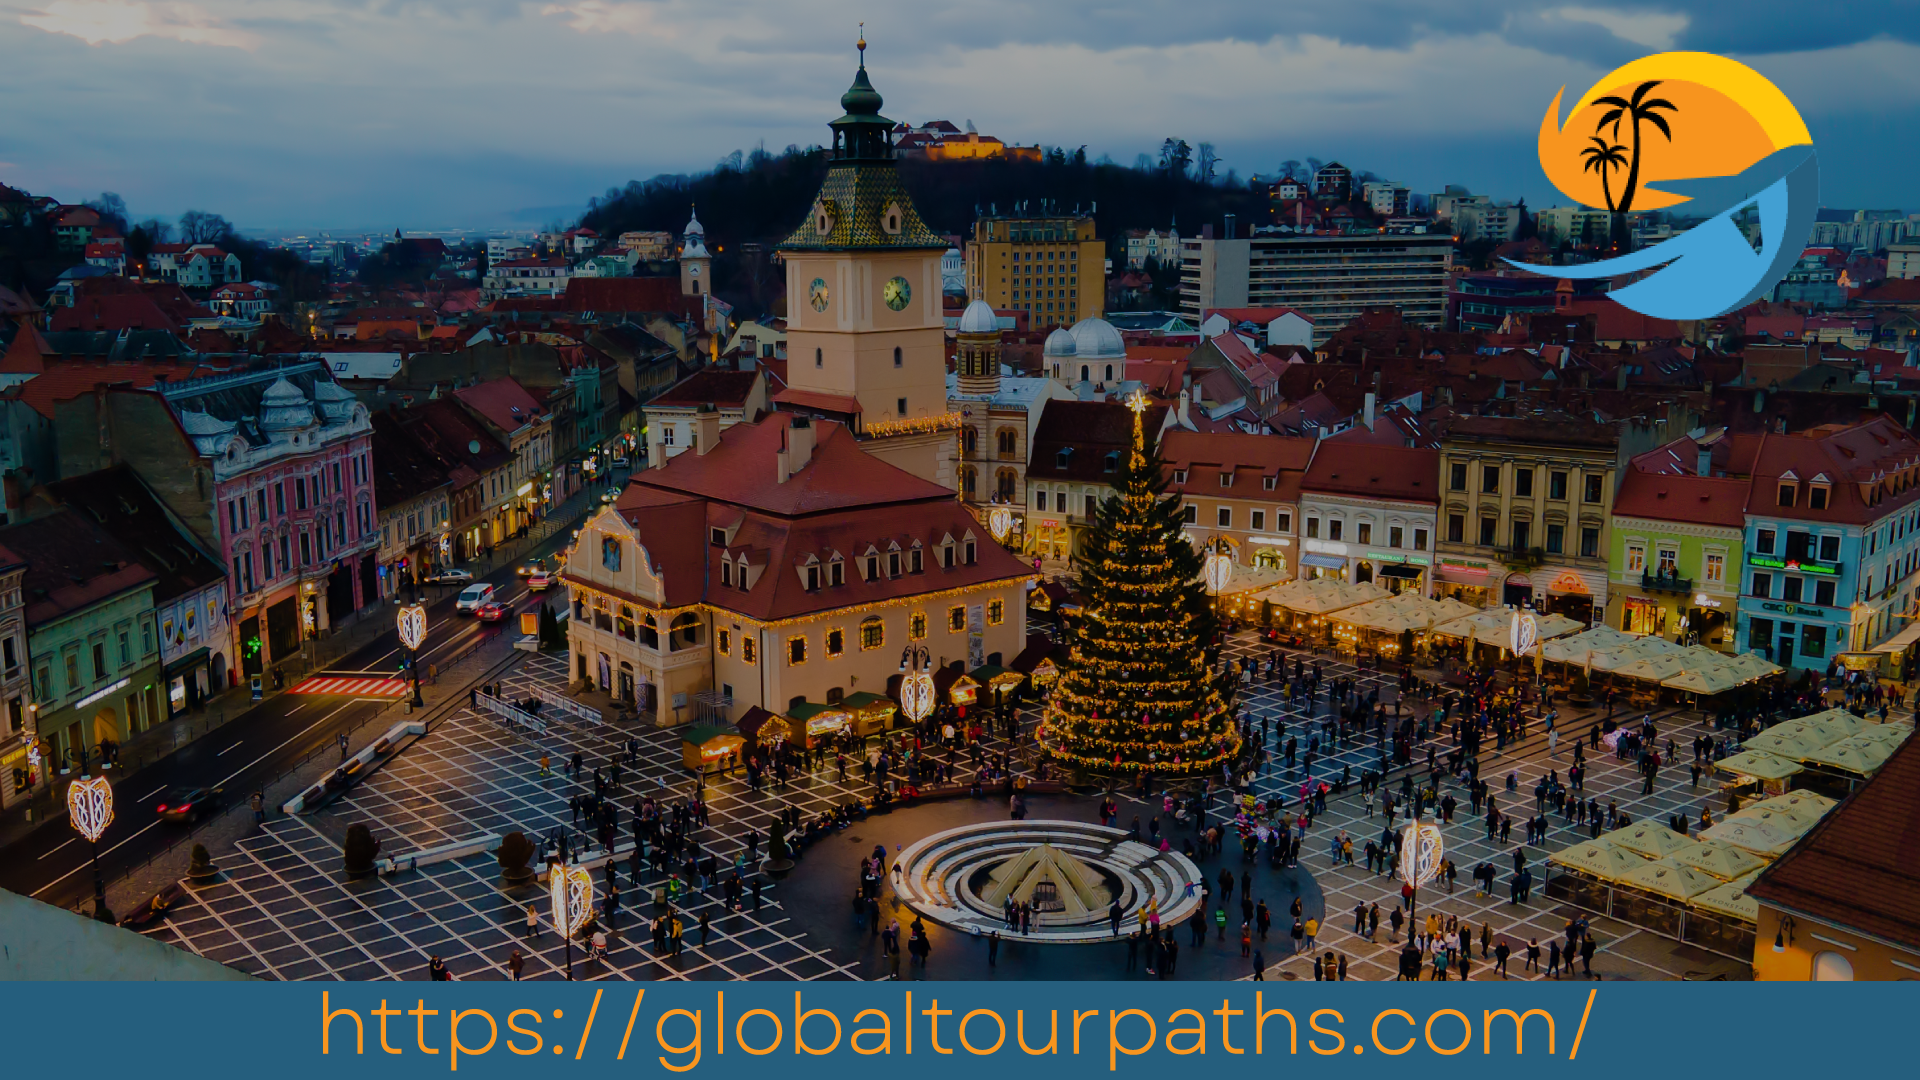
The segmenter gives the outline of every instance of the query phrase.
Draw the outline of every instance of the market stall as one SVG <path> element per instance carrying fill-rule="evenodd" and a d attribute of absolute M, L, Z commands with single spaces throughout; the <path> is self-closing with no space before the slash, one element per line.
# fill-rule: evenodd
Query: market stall
<path fill-rule="evenodd" d="M 985 703 L 996 706 L 1004 703 L 1006 696 L 1026 681 L 1026 676 L 1018 671 L 995 665 L 984 665 L 970 672 L 969 677 L 982 688 Z"/>
<path fill-rule="evenodd" d="M 791 721 L 803 747 L 810 749 L 829 739 L 835 738 L 852 730 L 853 715 L 842 706 L 802 702 L 787 709 L 786 717 Z"/>
<path fill-rule="evenodd" d="M 1273 616 L 1276 629 L 1300 635 L 1312 642 L 1321 643 L 1328 641 L 1331 627 L 1328 617 L 1336 612 L 1386 598 L 1389 593 L 1373 583 L 1351 584 L 1328 578 L 1291 581 L 1254 595 L 1252 599 L 1268 601 L 1280 614 Z"/>
<path fill-rule="evenodd" d="M 735 726 L 739 733 L 757 746 L 767 748 L 777 746 L 792 736 L 792 726 L 786 719 L 757 706 L 749 708 Z"/>
<path fill-rule="evenodd" d="M 1474 614 L 1475 609 L 1459 600 L 1427 598 L 1416 593 L 1402 593 L 1341 610 L 1328 617 L 1335 641 L 1359 653 L 1371 653 L 1391 659 L 1400 659 L 1410 650 L 1423 653 L 1432 627 Z"/>
<path fill-rule="evenodd" d="M 743 736 L 713 725 L 694 725 L 682 730 L 683 765 L 690 771 L 703 774 L 722 772 L 741 762 L 745 741 Z"/>
<path fill-rule="evenodd" d="M 1769 793 L 1783 793 L 1790 778 L 1805 771 L 1804 767 L 1789 759 L 1759 750 L 1746 750 L 1714 762 L 1714 768 L 1732 777 L 1727 786 L 1736 791 L 1742 788 L 1757 785 Z"/>
<path fill-rule="evenodd" d="M 899 707 L 892 699 L 882 695 L 863 691 L 846 696 L 839 706 L 851 716 L 851 729 L 855 734 L 863 737 L 883 733 L 891 729 Z"/>
<path fill-rule="evenodd" d="M 1562 872 L 1548 876 L 1543 891 L 1550 897 L 1601 912 L 1610 911 L 1615 883 L 1624 875 L 1647 862 L 1643 857 L 1603 840 L 1596 839 L 1582 842 L 1548 856 L 1549 867 L 1559 867 Z"/>
<path fill-rule="evenodd" d="M 1651 859 L 1659 859 L 1690 850 L 1697 842 L 1660 824 L 1637 823 L 1605 834 L 1598 839 Z"/>
<path fill-rule="evenodd" d="M 1798 841 L 1801 833 L 1783 831 L 1771 824 L 1752 821 L 1726 820 L 1701 831 L 1701 839 L 1720 841 L 1741 848 L 1769 861 L 1781 856 Z"/>
<path fill-rule="evenodd" d="M 1716 879 L 1687 865 L 1668 859 L 1659 859 L 1635 868 L 1622 875 L 1616 884 L 1617 891 L 1611 916 L 1674 938 L 1683 938 L 1687 917 L 1686 901 L 1722 884 Z"/>
<path fill-rule="evenodd" d="M 1754 948 L 1759 906 L 1746 892 L 1747 887 L 1758 874 L 1757 869 L 1739 878 L 1725 882 L 1688 900 L 1689 912 L 1683 940 L 1701 947 L 1732 956 L 1750 957 Z"/>

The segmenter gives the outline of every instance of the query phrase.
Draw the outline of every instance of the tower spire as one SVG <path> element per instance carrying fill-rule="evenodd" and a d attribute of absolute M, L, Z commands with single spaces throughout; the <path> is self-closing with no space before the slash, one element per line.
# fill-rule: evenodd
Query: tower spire
<path fill-rule="evenodd" d="M 859 66 L 864 69 L 864 51 L 867 45 L 864 35 L 864 23 L 862 20 L 859 24 L 860 31 L 857 42 L 857 48 L 859 51 Z"/>

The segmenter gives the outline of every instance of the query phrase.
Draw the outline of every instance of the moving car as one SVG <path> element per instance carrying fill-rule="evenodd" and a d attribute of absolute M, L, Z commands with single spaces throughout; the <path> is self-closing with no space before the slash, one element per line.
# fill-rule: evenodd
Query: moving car
<path fill-rule="evenodd" d="M 496 591 L 494 585 L 483 583 L 477 583 L 471 585 L 461 592 L 456 600 L 455 611 L 462 613 L 473 613 L 481 606 L 492 601 Z"/>
<path fill-rule="evenodd" d="M 222 789 L 184 786 L 172 786 L 162 792 L 155 808 L 162 820 L 177 822 L 197 822 L 203 817 L 219 810 L 222 803 Z"/>
<path fill-rule="evenodd" d="M 517 569 L 517 575 L 524 578 L 530 576 L 537 571 L 543 568 L 543 562 L 539 559 L 534 559 L 521 564 Z"/>
<path fill-rule="evenodd" d="M 444 569 L 422 579 L 428 584 L 461 584 L 470 583 L 473 579 L 472 572 L 462 569 Z"/>
<path fill-rule="evenodd" d="M 528 578 L 528 587 L 530 591 L 537 592 L 545 591 L 551 587 L 552 581 L 550 573 L 546 569 L 542 568 L 534 571 Z"/>
<path fill-rule="evenodd" d="M 625 456 L 619 456 L 612 459 L 612 466 L 615 468 L 628 468 L 630 465 L 630 459 Z"/>
<path fill-rule="evenodd" d="M 476 608 L 474 613 L 480 621 L 490 623 L 500 622 L 506 618 L 508 611 L 506 606 L 496 601 L 489 601 Z"/>

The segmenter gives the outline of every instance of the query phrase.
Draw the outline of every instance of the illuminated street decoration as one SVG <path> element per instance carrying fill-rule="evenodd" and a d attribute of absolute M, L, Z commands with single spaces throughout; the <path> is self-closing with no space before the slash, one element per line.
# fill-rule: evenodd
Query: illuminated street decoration
<path fill-rule="evenodd" d="M 549 883 L 552 922 L 568 939 L 578 932 L 591 914 L 594 890 L 591 872 L 583 867 L 564 867 L 556 863 L 549 870 Z"/>
<path fill-rule="evenodd" d="M 902 713 L 912 722 L 918 723 L 930 715 L 934 709 L 936 693 L 932 675 L 921 672 L 914 672 L 902 677 L 900 692 L 900 704 Z"/>
<path fill-rule="evenodd" d="M 1444 865 L 1444 850 L 1440 826 L 1436 823 L 1423 823 L 1415 818 L 1404 827 L 1399 873 L 1404 882 L 1417 889 L 1436 878 Z"/>
<path fill-rule="evenodd" d="M 1234 564 L 1230 553 L 1223 551 L 1215 551 L 1207 556 L 1205 567 L 1205 580 L 1209 592 L 1216 596 L 1225 591 L 1231 579 Z"/>
<path fill-rule="evenodd" d="M 414 604 L 400 607 L 397 616 L 397 627 L 400 641 L 408 650 L 417 651 L 424 641 L 427 631 L 427 619 L 424 605 Z"/>
<path fill-rule="evenodd" d="M 114 816 L 112 790 L 106 777 L 76 779 L 68 788 L 67 799 L 71 824 L 78 833 L 90 842 L 97 842 L 111 823 Z"/>
<path fill-rule="evenodd" d="M 1517 657 L 1531 655 L 1539 646 L 1538 620 L 1531 610 L 1516 613 L 1511 623 L 1510 651 Z"/>
<path fill-rule="evenodd" d="M 988 517 L 988 526 L 990 534 L 996 542 L 1003 542 L 1012 530 L 1013 516 L 1011 511 L 1007 506 L 997 505 L 990 510 Z"/>

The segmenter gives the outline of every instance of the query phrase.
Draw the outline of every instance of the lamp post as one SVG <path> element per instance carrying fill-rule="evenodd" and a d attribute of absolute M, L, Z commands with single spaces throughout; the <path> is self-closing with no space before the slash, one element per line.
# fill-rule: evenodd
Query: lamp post
<path fill-rule="evenodd" d="M 103 879 L 98 860 L 98 841 L 113 820 L 113 797 L 109 781 L 104 777 L 95 778 L 85 774 L 83 764 L 83 775 L 68 786 L 67 797 L 71 825 L 91 846 L 91 859 L 94 883 L 95 920 L 112 923 L 113 917 L 106 904 Z"/>
<path fill-rule="evenodd" d="M 425 607 L 418 603 L 400 607 L 397 616 L 397 629 L 400 642 L 408 651 L 408 667 L 411 674 L 412 688 L 412 707 L 419 708 L 423 706 L 423 700 L 421 696 L 417 663 L 419 651 L 427 633 L 427 621 Z"/>
<path fill-rule="evenodd" d="M 910 644 L 903 650 L 900 671 L 903 675 L 900 690 L 900 704 L 902 712 L 912 722 L 917 724 L 926 719 L 933 712 L 935 701 L 935 688 L 931 673 L 931 654 L 925 645 Z"/>

